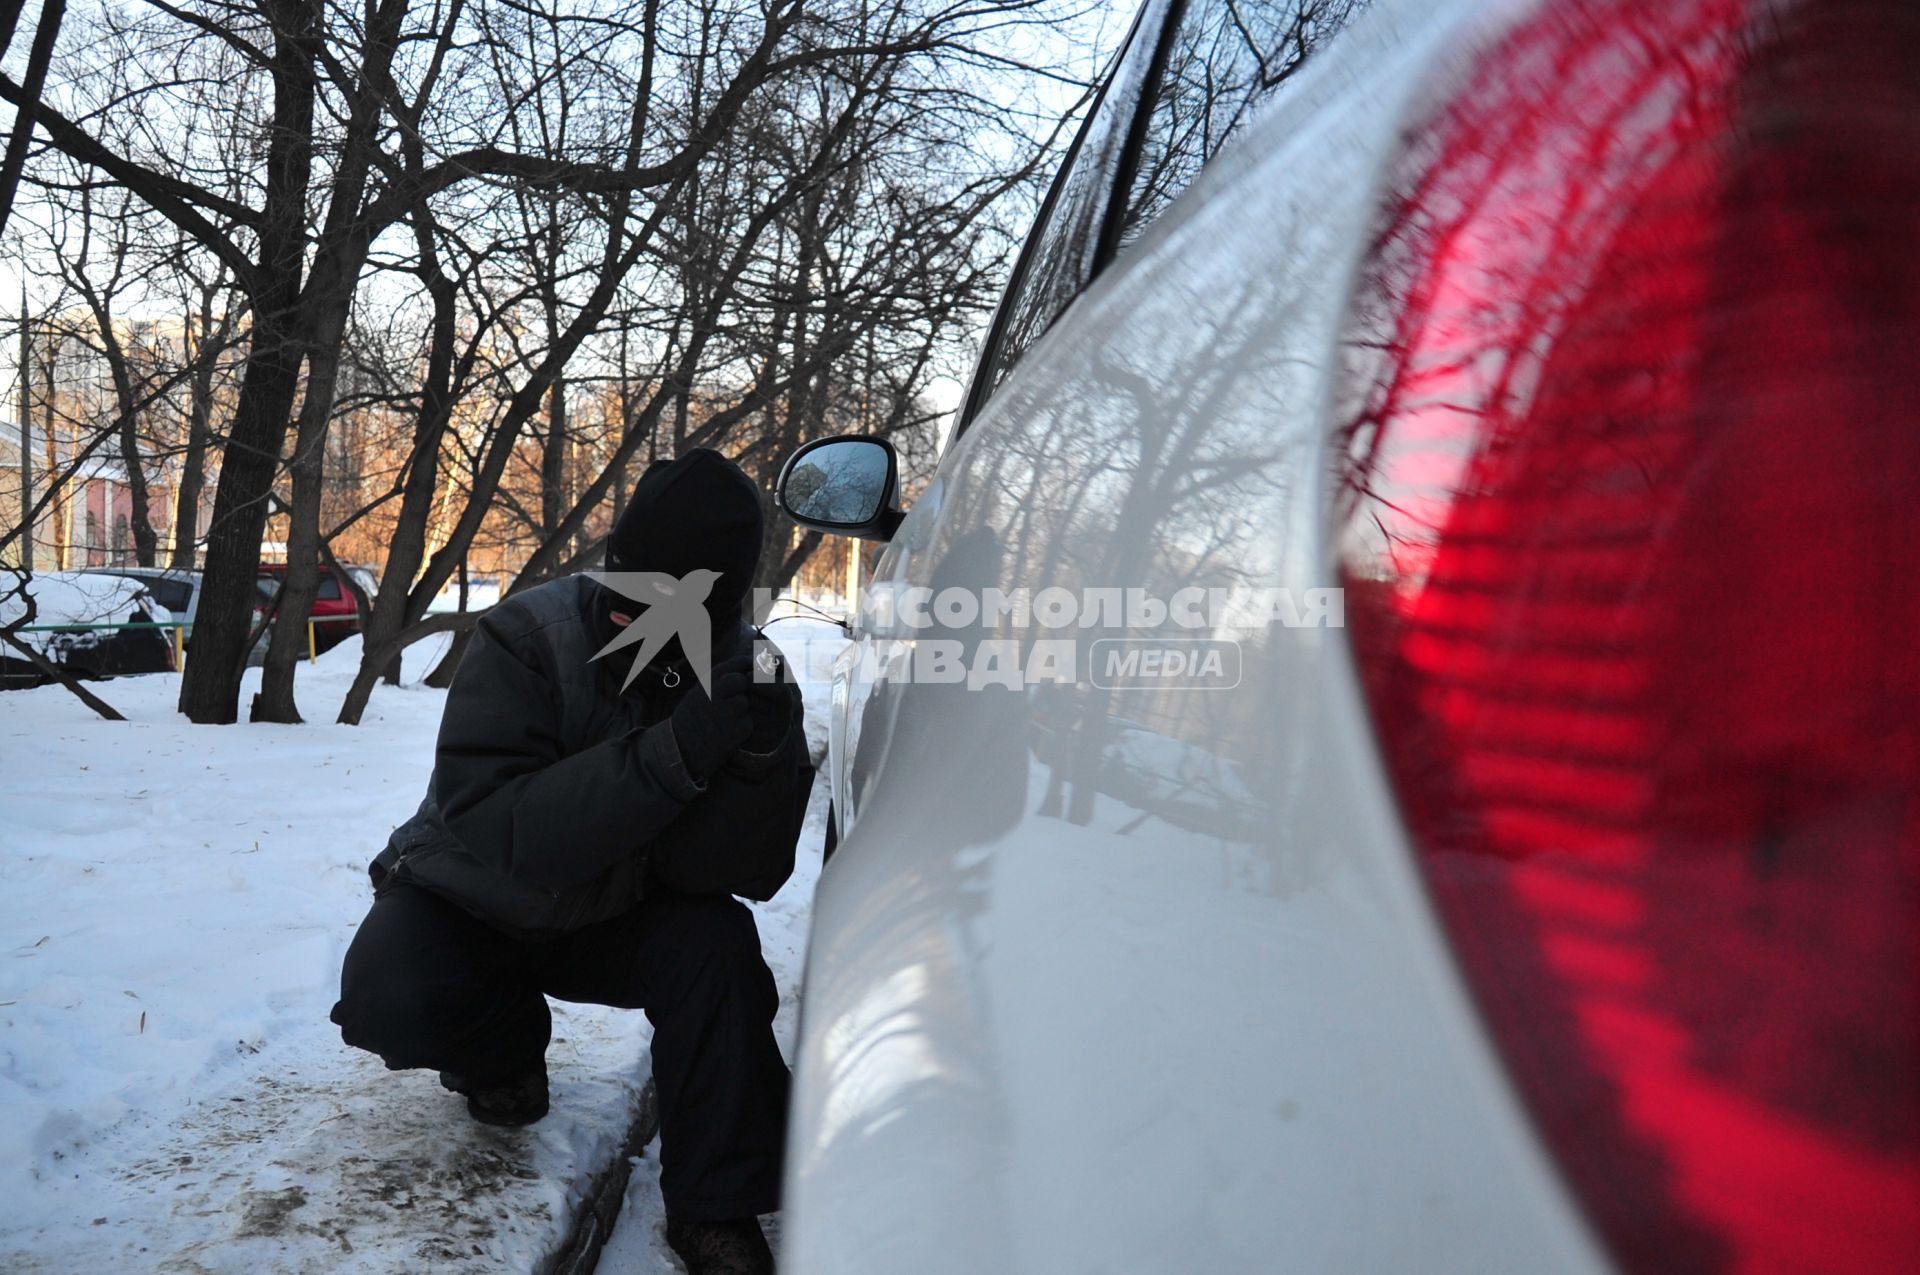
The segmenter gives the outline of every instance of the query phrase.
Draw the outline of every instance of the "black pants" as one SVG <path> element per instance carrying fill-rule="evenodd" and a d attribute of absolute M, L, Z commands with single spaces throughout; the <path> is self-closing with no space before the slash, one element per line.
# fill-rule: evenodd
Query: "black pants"
<path fill-rule="evenodd" d="M 731 898 L 656 894 L 624 915 L 548 941 L 515 940 L 421 887 L 396 883 L 381 890 L 344 958 L 341 999 L 331 1014 L 347 1043 L 379 1055 L 391 1069 L 422 1068 L 458 1072 L 473 1086 L 506 1080 L 542 1062 L 552 1027 L 546 998 L 644 1009 L 654 1027 L 651 1062 L 661 1104 L 661 1189 L 671 1214 L 689 1220 L 712 1220 L 771 1212 L 778 1208 L 789 1074 L 771 1032 L 779 998 L 749 909 Z"/>

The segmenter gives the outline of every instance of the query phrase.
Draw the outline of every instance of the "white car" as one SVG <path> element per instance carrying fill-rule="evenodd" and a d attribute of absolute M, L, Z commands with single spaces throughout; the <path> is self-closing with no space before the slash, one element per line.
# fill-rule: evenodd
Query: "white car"
<path fill-rule="evenodd" d="M 197 616 L 198 596 L 202 588 L 203 574 L 195 569 L 121 566 L 88 568 L 82 574 L 120 577 L 140 582 L 181 622 L 185 644 L 190 650 L 193 625 Z M 246 667 L 258 667 L 264 664 L 271 634 L 270 624 L 262 624 L 272 595 L 263 588 L 256 604 L 252 624 L 260 633 L 248 651 Z M 349 568 L 358 576 L 365 572 L 363 568 Z"/>
<path fill-rule="evenodd" d="M 833 690 L 831 780 L 838 844 L 819 881 L 790 1130 L 784 1268 L 791 1275 L 1127 1272 L 1887 1272 L 1920 1268 L 1920 533 L 1920 14 L 1908 0 L 1149 0 L 1041 214 L 998 316 L 953 442 L 903 519 L 891 451 L 876 440 L 820 440 L 788 461 L 782 503 L 808 526 L 888 540 Z"/>
<path fill-rule="evenodd" d="M 18 638 L 50 663 L 81 679 L 174 670 L 173 616 L 144 581 L 88 571 L 50 571 L 24 576 L 14 569 L 0 568 L 0 627 L 16 628 Z M 0 649 L 0 687 L 31 687 L 47 680 L 37 667 L 10 645 Z M 26 614 L 30 602 L 33 612 L 30 624 Z"/>

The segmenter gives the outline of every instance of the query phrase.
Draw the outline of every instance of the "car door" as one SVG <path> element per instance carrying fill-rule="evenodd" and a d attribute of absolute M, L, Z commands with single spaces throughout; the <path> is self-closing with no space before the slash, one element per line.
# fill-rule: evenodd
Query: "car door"
<path fill-rule="evenodd" d="M 1142 6 L 1099 95 L 1049 191 L 989 331 L 989 338 L 962 409 L 962 426 L 1051 325 L 1087 287 L 1099 269 L 1102 232 L 1152 76 L 1160 37 L 1174 7 L 1174 0 L 1148 0 Z M 878 559 L 851 627 L 851 642 L 834 665 L 829 719 L 830 791 L 837 833 L 842 836 L 855 824 L 882 754 L 898 696 L 888 689 L 912 654 L 913 621 L 924 611 L 913 581 L 926 570 L 927 533 L 937 524 L 946 484 L 938 472 L 916 501 L 912 514 Z"/>
<path fill-rule="evenodd" d="M 795 1271 L 1317 1270 L 1589 1271 L 1597 1262 L 1498 1077 L 1411 872 L 1339 635 L 1311 595 L 1333 585 L 1323 520 L 1330 369 L 1379 174 L 1426 61 L 1477 12 L 1470 6 L 1394 0 L 1343 8 L 1318 54 L 1279 77 L 1302 5 L 1194 0 L 1146 53 L 1138 30 L 1126 57 L 1158 92 L 1135 91 L 1085 287 L 1046 324 L 1023 322 L 1024 284 L 1049 272 L 1024 261 L 970 395 L 968 420 L 874 574 L 882 605 L 849 660 L 904 675 L 847 680 L 843 841 L 819 883 L 790 1147 L 788 1258 Z M 1218 650 L 1222 667 L 1179 684 L 1145 678 L 1201 650 Z M 1033 657 L 1054 641 L 1074 648 L 1067 677 L 1035 677 Z M 1233 103 L 1210 96 L 1222 82 L 1286 88 Z M 938 645 L 962 678 L 921 676 Z M 1044 223 L 1034 244 L 1076 242 Z M 986 588 L 1026 600 L 987 608 Z M 1101 669 L 1096 652 L 1137 660 Z"/>

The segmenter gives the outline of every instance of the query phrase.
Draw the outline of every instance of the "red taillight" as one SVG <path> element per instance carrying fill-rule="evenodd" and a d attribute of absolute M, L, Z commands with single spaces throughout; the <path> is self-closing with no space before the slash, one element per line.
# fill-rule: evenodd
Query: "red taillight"
<path fill-rule="evenodd" d="M 1903 0 L 1770 4 L 1733 0 L 1623 0 L 1553 5 L 1487 53 L 1412 141 L 1356 307 L 1348 484 L 1339 510 L 1350 619 L 1381 742 L 1441 915 L 1517 1085 L 1591 1220 L 1630 1271 L 1891 1271 L 1920 1269 L 1920 127 L 1920 9 Z"/>

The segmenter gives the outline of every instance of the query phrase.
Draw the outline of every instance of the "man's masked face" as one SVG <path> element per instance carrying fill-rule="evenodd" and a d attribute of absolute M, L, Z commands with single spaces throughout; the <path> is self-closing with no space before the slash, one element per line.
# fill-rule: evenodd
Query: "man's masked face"
<path fill-rule="evenodd" d="M 594 659 L 627 651 L 628 668 L 689 667 L 704 686 L 716 647 L 728 647 L 737 641 L 741 612 L 761 553 L 763 528 L 761 493 L 744 471 L 714 451 L 696 448 L 679 458 L 650 464 L 608 534 L 603 571 L 587 573 L 611 594 L 602 631 L 607 641 Z"/>
<path fill-rule="evenodd" d="M 649 608 L 647 603 L 615 597 L 610 602 L 610 620 L 615 629 L 624 629 L 644 616 Z M 665 643 L 654 657 L 648 661 L 648 667 L 659 668 L 685 661 L 685 654 L 679 637 L 677 633 Z"/>

